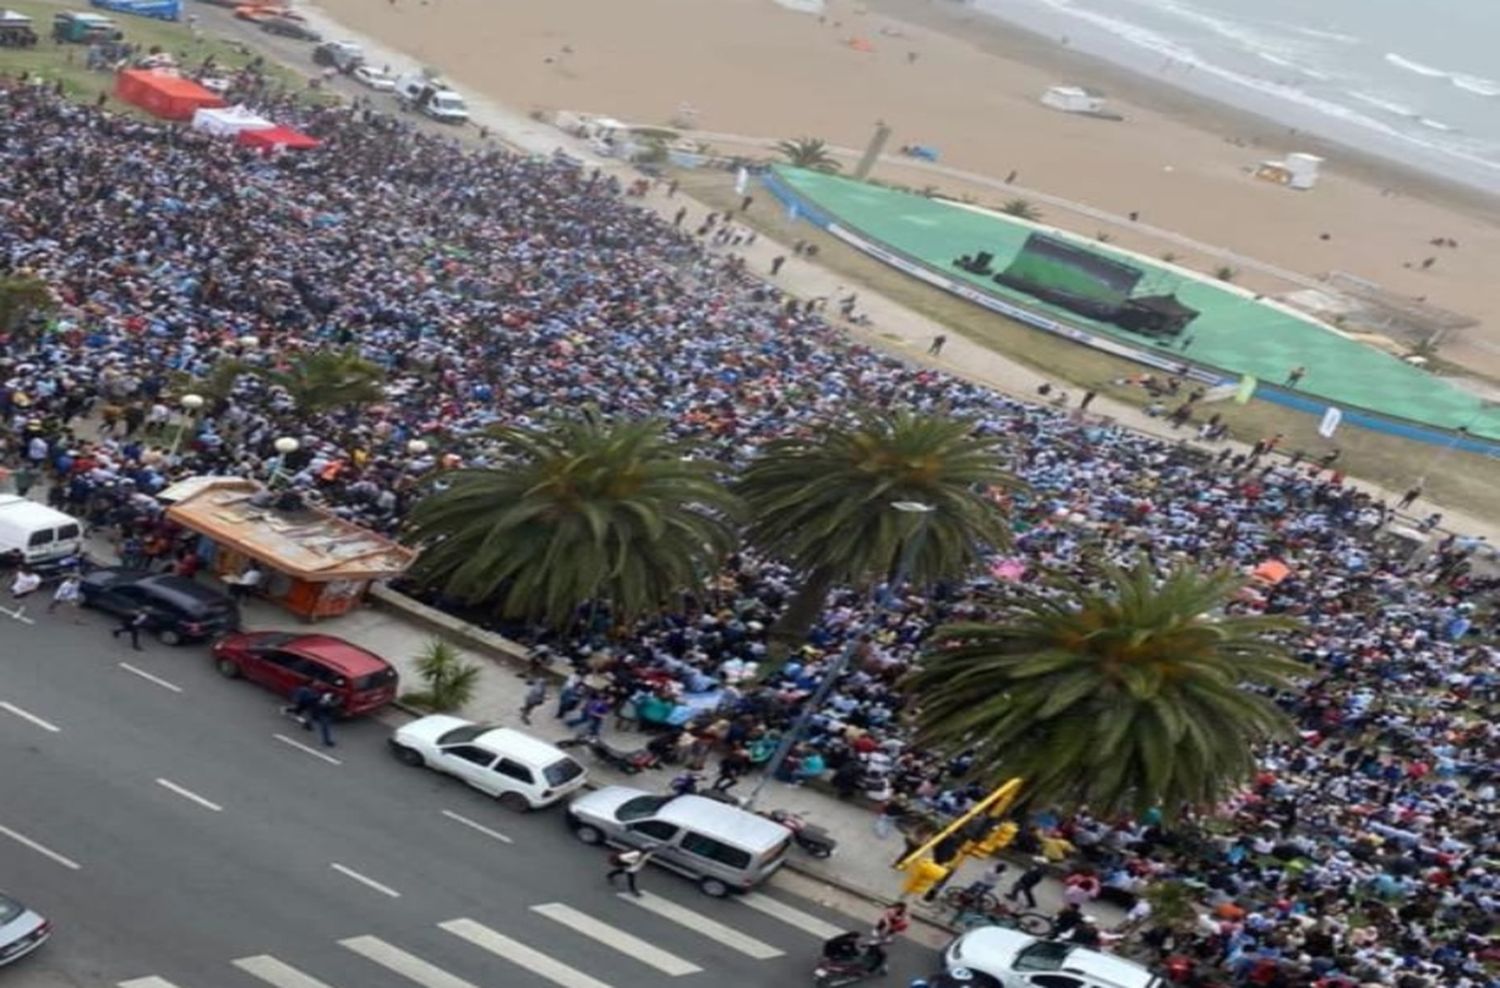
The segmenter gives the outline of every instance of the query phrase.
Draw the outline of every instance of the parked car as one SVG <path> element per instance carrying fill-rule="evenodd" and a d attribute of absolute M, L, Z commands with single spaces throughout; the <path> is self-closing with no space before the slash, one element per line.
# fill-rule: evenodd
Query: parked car
<path fill-rule="evenodd" d="M 583 766 L 553 745 L 522 732 L 445 715 L 431 715 L 397 728 L 389 743 L 395 756 L 408 765 L 429 767 L 455 776 L 482 792 L 495 797 L 506 807 L 517 811 L 545 807 L 584 786 L 587 777 Z"/>
<path fill-rule="evenodd" d="M 146 616 L 145 630 L 154 633 L 163 644 L 176 645 L 188 641 L 208 639 L 238 629 L 240 620 L 238 606 L 225 595 L 208 586 L 180 576 L 117 568 L 97 569 L 83 577 L 81 585 L 82 603 L 86 606 L 123 617 L 144 609 Z"/>
<path fill-rule="evenodd" d="M 735 891 L 747 891 L 770 877 L 783 864 L 793 837 L 788 829 L 761 816 L 716 800 L 696 795 L 656 795 L 625 786 L 609 786 L 575 799 L 569 805 L 566 820 L 577 838 L 587 844 L 604 844 L 655 849 L 652 862 L 692 878 L 707 895 L 721 897 Z"/>
<path fill-rule="evenodd" d="M 396 696 L 399 676 L 387 660 L 357 645 L 331 635 L 268 631 L 231 634 L 215 643 L 212 650 L 217 670 L 229 679 L 243 677 L 288 699 L 302 685 L 310 685 L 321 691 L 331 691 L 340 698 L 339 713 L 345 717 L 367 714 L 389 704 Z"/>
<path fill-rule="evenodd" d="M 350 73 L 364 62 L 364 54 L 360 45 L 347 41 L 328 41 L 317 46 L 312 53 L 312 59 L 315 64 L 332 67 L 343 73 Z"/>
<path fill-rule="evenodd" d="M 267 33 L 299 40 L 314 42 L 321 41 L 321 34 L 299 19 L 282 16 L 265 17 L 259 21 L 260 28 Z"/>
<path fill-rule="evenodd" d="M 368 65 L 359 65 L 352 71 L 352 77 L 361 84 L 373 90 L 380 91 L 393 91 L 395 87 L 395 78 L 380 70 Z"/>
<path fill-rule="evenodd" d="M 997 925 L 973 930 L 955 939 L 943 953 L 944 970 L 952 972 L 964 969 L 991 976 L 1005 988 L 1165 988 L 1165 981 L 1145 967 L 1121 957 L 1063 942 L 1042 939 Z"/>
<path fill-rule="evenodd" d="M 112 19 L 106 16 L 89 12 L 64 11 L 54 15 L 52 33 L 52 39 L 59 43 L 93 44 L 102 42 L 121 40 L 123 34 Z"/>
<path fill-rule="evenodd" d="M 255 22 L 274 17 L 298 17 L 287 8 L 279 5 L 262 3 L 253 3 L 234 7 L 234 18 Z"/>
<path fill-rule="evenodd" d="M 0 893 L 0 967 L 15 962 L 38 948 L 50 938 L 52 930 L 50 922 L 18 901 Z"/>

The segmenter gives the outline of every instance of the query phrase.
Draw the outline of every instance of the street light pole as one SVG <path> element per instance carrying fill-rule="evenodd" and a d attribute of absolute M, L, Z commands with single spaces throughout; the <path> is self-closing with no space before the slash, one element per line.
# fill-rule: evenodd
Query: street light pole
<path fill-rule="evenodd" d="M 300 444 L 296 437 L 284 436 L 276 439 L 273 444 L 277 454 L 272 460 L 267 482 L 267 489 L 274 488 L 276 481 L 281 473 L 285 458 L 299 448 Z"/>
<path fill-rule="evenodd" d="M 849 637 L 835 662 L 825 673 L 814 692 L 808 699 L 790 730 L 782 737 L 761 778 L 742 804 L 747 810 L 752 808 L 768 784 L 775 779 L 793 748 L 806 733 L 813 716 L 822 706 L 836 681 L 842 678 L 852 659 L 859 642 L 877 630 L 877 622 L 905 581 L 914 564 L 924 538 L 929 518 L 937 509 L 924 503 L 912 501 L 890 502 L 889 508 L 917 518 L 916 529 L 907 539 L 895 574 L 885 587 L 867 621 Z"/>
<path fill-rule="evenodd" d="M 180 403 L 184 412 L 184 418 L 180 419 L 170 447 L 169 454 L 175 456 L 181 444 L 185 430 L 190 422 L 195 424 L 198 411 L 205 403 L 204 398 L 196 394 L 190 393 L 181 396 Z"/>

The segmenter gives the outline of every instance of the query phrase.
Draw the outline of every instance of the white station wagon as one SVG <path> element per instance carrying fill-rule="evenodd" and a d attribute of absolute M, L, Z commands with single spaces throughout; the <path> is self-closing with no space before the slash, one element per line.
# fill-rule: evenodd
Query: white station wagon
<path fill-rule="evenodd" d="M 431 715 L 398 728 L 389 742 L 395 756 L 405 764 L 418 767 L 425 766 L 457 777 L 482 792 L 497 798 L 505 807 L 519 811 L 544 807 L 583 787 L 587 775 L 582 765 L 553 745 L 522 732 L 445 715 Z"/>
<path fill-rule="evenodd" d="M 1163 980 L 1144 967 L 1126 959 L 1064 942 L 1039 939 L 1019 931 L 993 926 L 972 930 L 953 941 L 943 954 L 944 968 L 951 976 L 963 971 L 972 971 L 992 978 L 1005 988 L 1164 988 Z"/>

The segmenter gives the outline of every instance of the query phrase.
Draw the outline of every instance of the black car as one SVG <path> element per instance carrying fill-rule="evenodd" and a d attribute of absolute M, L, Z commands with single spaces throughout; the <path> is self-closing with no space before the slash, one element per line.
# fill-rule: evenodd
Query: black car
<path fill-rule="evenodd" d="M 147 618 L 144 627 L 165 644 L 174 645 L 191 640 L 202 640 L 238 629 L 240 618 L 237 605 L 227 597 L 211 588 L 187 578 L 168 574 L 112 568 L 93 571 L 82 579 L 82 602 L 87 606 L 124 617 L 144 608 Z"/>
<path fill-rule="evenodd" d="M 322 36 L 316 31 L 300 21 L 290 18 L 270 17 L 261 21 L 260 25 L 263 30 L 269 33 L 295 39 L 315 42 L 320 41 Z"/>

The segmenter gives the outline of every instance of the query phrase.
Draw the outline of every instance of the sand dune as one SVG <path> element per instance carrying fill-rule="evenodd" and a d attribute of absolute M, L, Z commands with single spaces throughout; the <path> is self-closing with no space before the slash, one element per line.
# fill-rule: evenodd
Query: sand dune
<path fill-rule="evenodd" d="M 850 146 L 862 145 L 878 118 L 895 127 L 893 144 L 918 143 L 940 147 L 944 163 L 1001 178 L 1014 169 L 1019 183 L 1120 213 L 1138 210 L 1143 220 L 1307 274 L 1347 271 L 1483 320 L 1445 349 L 1445 357 L 1500 375 L 1500 297 L 1492 287 L 1500 240 L 1496 213 L 1396 172 L 1362 166 L 1331 174 L 1312 192 L 1298 193 L 1254 181 L 1245 172 L 1258 161 L 1304 145 L 1275 126 L 1161 90 L 987 21 L 946 0 L 828 0 L 825 18 L 793 11 L 768 0 L 323 0 L 319 4 L 340 21 L 442 69 L 462 84 L 519 109 L 567 109 L 605 113 L 638 123 L 667 123 L 686 102 L 705 130 L 773 137 L 812 135 Z M 1113 123 L 1059 114 L 1037 104 L 1042 89 L 1060 81 L 1105 87 L 1127 122 Z M 1120 243 L 1159 253 L 1150 243 L 1116 231 Z M 1459 249 L 1431 247 L 1433 237 L 1454 238 Z M 1049 215 L 1054 221 L 1092 233 L 1085 223 Z M 922 185 L 931 181 L 905 174 L 897 179 Z M 1430 271 L 1417 269 L 1426 257 L 1438 258 Z M 985 202 L 997 198 L 991 190 L 973 190 Z M 869 52 L 848 44 L 854 38 L 868 42 Z"/>

